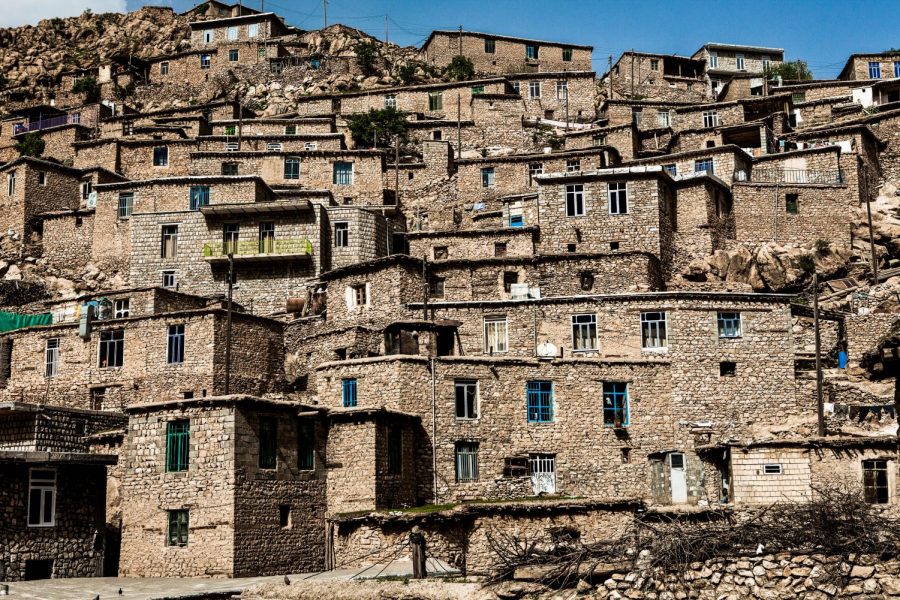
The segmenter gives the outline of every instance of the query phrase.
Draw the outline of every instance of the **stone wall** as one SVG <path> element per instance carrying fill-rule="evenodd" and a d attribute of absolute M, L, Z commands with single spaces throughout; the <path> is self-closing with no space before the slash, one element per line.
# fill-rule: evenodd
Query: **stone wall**
<path fill-rule="evenodd" d="M 472 61 L 477 73 L 518 73 L 536 70 L 540 72 L 549 71 L 592 71 L 592 48 L 581 46 L 570 46 L 556 42 L 540 41 L 470 32 L 454 32 L 434 31 L 423 46 L 426 62 L 437 67 L 442 68 L 450 64 L 454 56 L 463 55 Z M 537 45 L 538 57 L 534 60 L 526 59 L 526 44 Z M 486 52 L 485 39 L 494 41 L 494 52 Z M 563 48 L 571 48 L 571 60 L 563 60 Z"/>
<path fill-rule="evenodd" d="M 66 269 L 79 270 L 84 268 L 90 260 L 94 236 L 94 210 L 89 210 L 57 215 L 43 219 L 42 254 L 50 266 L 59 269 Z"/>
<path fill-rule="evenodd" d="M 523 74 L 510 75 L 508 79 L 513 86 L 518 87 L 519 95 L 524 99 L 526 115 L 535 118 L 548 118 L 565 122 L 567 115 L 569 121 L 588 122 L 593 121 L 596 116 L 595 104 L 596 82 L 594 73 L 565 72 L 555 73 Z"/>

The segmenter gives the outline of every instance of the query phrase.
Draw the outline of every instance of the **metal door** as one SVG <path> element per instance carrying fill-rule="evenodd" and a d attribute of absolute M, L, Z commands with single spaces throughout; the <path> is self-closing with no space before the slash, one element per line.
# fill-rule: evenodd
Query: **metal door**
<path fill-rule="evenodd" d="M 685 455 L 680 453 L 671 453 L 669 456 L 670 478 L 671 486 L 671 500 L 673 504 L 682 504 L 687 502 L 687 491 L 685 461 Z"/>
<path fill-rule="evenodd" d="M 556 492 L 555 459 L 555 455 L 536 454 L 530 456 L 530 463 L 532 486 L 534 495 L 545 494 L 552 494 Z"/>

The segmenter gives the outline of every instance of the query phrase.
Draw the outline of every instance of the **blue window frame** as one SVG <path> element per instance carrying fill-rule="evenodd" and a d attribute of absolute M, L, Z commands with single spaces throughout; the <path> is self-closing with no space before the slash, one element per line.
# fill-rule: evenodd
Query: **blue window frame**
<path fill-rule="evenodd" d="M 677 176 L 677 165 L 675 164 L 669 164 L 663 166 L 664 171 L 665 171 L 674 177 Z"/>
<path fill-rule="evenodd" d="M 900 61 L 894 61 L 893 64 L 894 77 L 896 78 L 900 78 Z"/>
<path fill-rule="evenodd" d="M 868 63 L 869 79 L 881 79 L 881 67 L 880 62 L 874 61 Z"/>
<path fill-rule="evenodd" d="M 553 385 L 551 381 L 530 381 L 526 383 L 528 422 L 551 422 L 554 420 L 553 403 Z"/>
<path fill-rule="evenodd" d="M 740 312 L 718 312 L 717 316 L 718 334 L 720 338 L 738 338 L 742 337 L 742 331 L 741 316 Z"/>
<path fill-rule="evenodd" d="M 357 379 L 342 379 L 342 405 L 345 407 L 353 407 L 357 406 Z"/>
<path fill-rule="evenodd" d="M 336 185 L 351 185 L 352 183 L 353 164 L 349 162 L 335 162 L 333 166 L 333 183 Z"/>
<path fill-rule="evenodd" d="M 712 159 L 703 159 L 695 161 L 695 173 L 705 172 L 709 174 L 714 174 L 714 163 Z"/>
<path fill-rule="evenodd" d="M 605 426 L 629 426 L 628 384 L 623 382 L 603 382 L 603 418 Z"/>
<path fill-rule="evenodd" d="M 518 215 L 510 215 L 509 222 L 509 227 L 515 228 L 519 228 L 524 227 L 524 216 L 520 214 Z"/>
<path fill-rule="evenodd" d="M 199 210 L 200 207 L 209 205 L 210 190 L 210 186 L 191 186 L 190 191 L 190 210 L 195 211 Z"/>
<path fill-rule="evenodd" d="M 481 168 L 482 188 L 489 188 L 494 187 L 495 183 L 495 169 L 492 167 Z"/>

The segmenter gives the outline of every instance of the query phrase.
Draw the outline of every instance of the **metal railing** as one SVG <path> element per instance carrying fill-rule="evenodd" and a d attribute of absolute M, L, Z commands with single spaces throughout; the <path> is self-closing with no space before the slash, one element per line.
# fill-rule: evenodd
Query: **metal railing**
<path fill-rule="evenodd" d="M 230 251 L 235 257 L 248 256 L 285 255 L 312 255 L 312 243 L 307 239 L 264 239 L 262 240 L 252 240 L 227 243 L 221 242 L 210 242 L 203 244 L 203 257 L 226 257 Z"/>
<path fill-rule="evenodd" d="M 25 124 L 15 124 L 14 131 L 14 135 L 31 132 L 38 131 L 49 128 L 54 127 L 71 124 L 76 124 L 80 123 L 80 114 L 76 113 L 71 115 L 62 115 L 30 122 Z"/>
<path fill-rule="evenodd" d="M 803 184 L 843 184 L 844 180 L 840 170 L 781 169 L 765 169 L 753 168 L 746 180 L 751 182 L 770 183 Z"/>

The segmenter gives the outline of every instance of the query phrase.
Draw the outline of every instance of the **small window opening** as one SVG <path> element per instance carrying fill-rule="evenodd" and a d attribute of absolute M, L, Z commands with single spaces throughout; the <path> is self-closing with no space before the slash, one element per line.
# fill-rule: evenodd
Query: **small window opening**
<path fill-rule="evenodd" d="M 720 376 L 725 377 L 734 377 L 736 374 L 736 363 L 732 361 L 721 361 L 720 364 Z"/>

